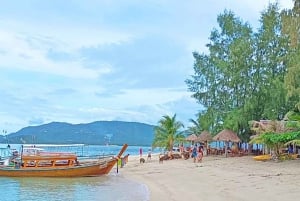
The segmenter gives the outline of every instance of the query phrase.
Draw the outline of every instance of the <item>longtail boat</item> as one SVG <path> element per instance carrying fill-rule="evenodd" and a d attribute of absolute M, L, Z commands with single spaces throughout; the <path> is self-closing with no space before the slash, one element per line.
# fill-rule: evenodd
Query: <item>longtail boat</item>
<path fill-rule="evenodd" d="M 71 153 L 55 152 L 40 152 L 38 151 L 30 154 L 26 153 L 21 153 L 20 157 L 20 161 L 10 166 L 0 166 L 0 176 L 11 177 L 75 177 L 96 176 L 108 174 L 120 158 L 127 148 L 129 146 L 125 143 L 117 156 L 104 157 L 100 159 L 94 160 L 84 160 L 80 161 L 75 154 Z"/>

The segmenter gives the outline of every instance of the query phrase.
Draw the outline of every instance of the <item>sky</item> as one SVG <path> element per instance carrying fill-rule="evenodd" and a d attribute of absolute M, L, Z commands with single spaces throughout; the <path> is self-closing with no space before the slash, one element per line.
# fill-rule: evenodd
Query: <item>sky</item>
<path fill-rule="evenodd" d="M 260 15 L 270 2 L 275 2 L 275 0 L 190 0 L 186 1 L 176 0 L 70 0 L 66 1 L 58 0 L 34 0 L 18 1 L 14 0 L 6 1 L 0 0 L 0 130 L 2 135 L 14 132 L 28 126 L 34 126 L 54 122 L 65 122 L 74 124 L 116 120 L 121 121 L 139 122 L 155 125 L 165 115 L 174 116 L 187 127 L 190 119 L 196 119 L 196 114 L 204 108 L 192 98 L 185 81 L 194 73 L 193 68 L 194 59 L 192 55 L 194 51 L 201 53 L 206 52 L 206 45 L 209 41 L 209 36 L 212 29 L 218 27 L 217 16 L 226 9 L 232 11 L 245 22 L 249 22 L 252 27 L 258 27 Z M 293 0 L 279 0 L 280 8 L 292 8 Z"/>

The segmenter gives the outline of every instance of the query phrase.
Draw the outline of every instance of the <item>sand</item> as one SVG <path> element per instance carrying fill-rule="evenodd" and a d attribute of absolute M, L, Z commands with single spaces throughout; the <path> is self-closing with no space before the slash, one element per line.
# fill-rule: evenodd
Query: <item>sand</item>
<path fill-rule="evenodd" d="M 165 161 L 161 165 L 158 161 L 158 155 L 152 157 L 152 161 L 147 161 L 141 165 L 139 161 L 139 156 L 130 156 L 127 164 L 120 170 L 122 175 L 126 178 L 146 185 L 150 192 L 150 201 L 162 201 L 166 200 L 171 201 L 196 200 L 211 201 L 219 201 L 223 200 L 238 201 L 294 201 L 300 199 L 300 159 L 281 162 L 270 161 L 264 162 L 254 161 L 252 156 L 235 157 L 211 156 L 205 156 L 202 163 L 193 163 L 192 159 L 185 160 L 181 159 Z"/>

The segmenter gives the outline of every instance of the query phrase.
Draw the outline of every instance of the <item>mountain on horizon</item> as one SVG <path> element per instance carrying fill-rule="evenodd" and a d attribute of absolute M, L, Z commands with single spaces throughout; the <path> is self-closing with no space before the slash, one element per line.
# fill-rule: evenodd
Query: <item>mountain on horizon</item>
<path fill-rule="evenodd" d="M 62 122 L 53 122 L 37 126 L 31 126 L 23 128 L 15 133 L 11 133 L 6 136 L 7 140 L 4 137 L 0 138 L 0 143 L 7 143 L 7 141 L 12 144 L 78 144 L 97 144 L 101 145 L 108 144 L 112 144 L 121 145 L 125 143 L 132 145 L 138 145 L 151 146 L 154 136 L 154 130 L 155 126 L 143 123 L 118 121 L 97 121 L 92 123 L 80 124 L 73 124 Z"/>

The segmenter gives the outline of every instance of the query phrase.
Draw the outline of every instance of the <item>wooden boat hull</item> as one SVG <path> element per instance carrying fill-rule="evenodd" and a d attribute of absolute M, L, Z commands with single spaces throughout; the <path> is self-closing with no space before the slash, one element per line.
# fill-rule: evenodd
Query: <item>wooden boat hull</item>
<path fill-rule="evenodd" d="M 122 148 L 118 155 L 115 157 L 108 158 L 95 161 L 86 161 L 81 162 L 77 165 L 70 166 L 56 167 L 12 167 L 4 166 L 0 167 L 0 176 L 11 177 L 76 177 L 95 176 L 104 175 L 109 173 L 114 166 L 125 151 L 128 145 L 126 143 Z"/>
<path fill-rule="evenodd" d="M 116 164 L 117 160 L 116 158 L 111 159 L 111 160 L 103 162 L 99 162 L 89 163 L 71 167 L 55 168 L 25 168 L 5 167 L 1 167 L 0 170 L 0 176 L 15 177 L 76 177 L 93 176 L 97 176 L 101 175 L 108 174 L 114 166 Z"/>

